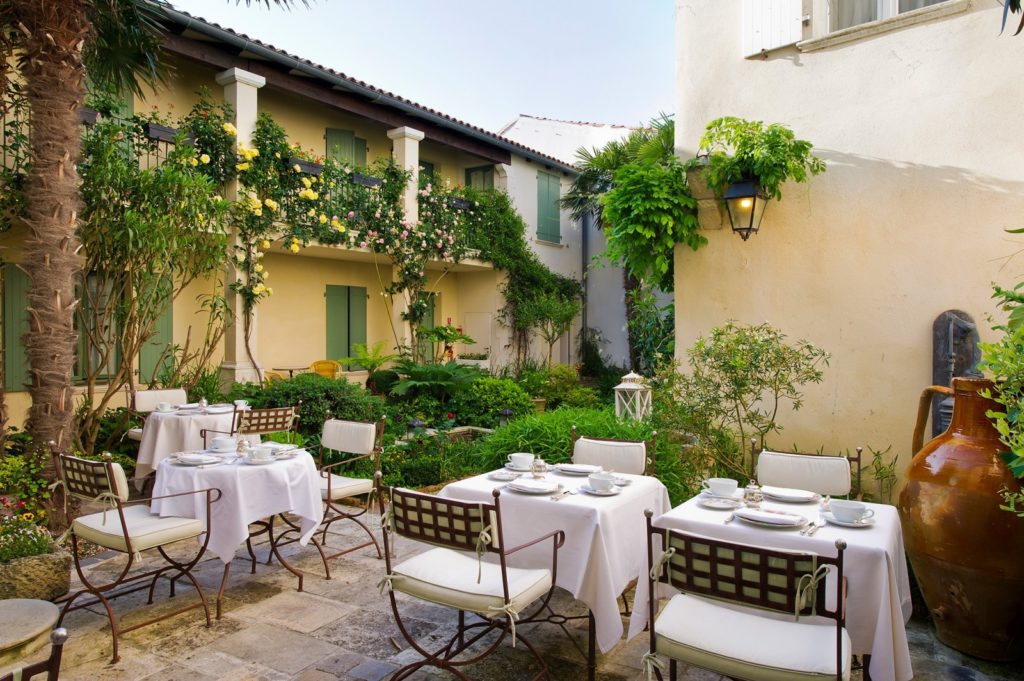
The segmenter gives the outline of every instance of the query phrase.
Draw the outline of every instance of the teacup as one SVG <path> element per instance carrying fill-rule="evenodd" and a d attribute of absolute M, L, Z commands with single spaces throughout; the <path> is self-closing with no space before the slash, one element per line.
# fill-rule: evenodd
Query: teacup
<path fill-rule="evenodd" d="M 738 486 L 738 482 L 734 479 L 724 478 L 711 478 L 702 481 L 702 488 L 707 489 L 712 495 L 720 497 L 730 497 L 734 496 Z"/>
<path fill-rule="evenodd" d="M 514 468 L 525 470 L 530 469 L 534 459 L 534 455 L 529 453 L 514 453 L 509 455 L 508 456 L 508 460 Z"/>
<path fill-rule="evenodd" d="M 233 402 L 235 406 L 241 409 L 245 409 L 249 407 L 248 401 L 244 399 L 240 399 Z"/>
<path fill-rule="evenodd" d="M 588 480 L 590 487 L 594 490 L 601 492 L 611 491 L 614 483 L 615 477 L 613 474 L 603 472 L 599 472 L 588 475 Z"/>
<path fill-rule="evenodd" d="M 256 461 L 267 461 L 274 458 L 274 452 L 275 448 L 266 446 L 257 446 L 251 450 L 250 457 Z"/>
<path fill-rule="evenodd" d="M 232 437 L 215 437 L 212 442 L 212 448 L 216 451 L 234 451 L 237 446 L 237 440 Z"/>
<path fill-rule="evenodd" d="M 874 515 L 874 511 L 866 507 L 864 503 L 852 500 L 832 499 L 829 504 L 830 511 L 838 521 L 856 523 L 870 518 Z"/>
<path fill-rule="evenodd" d="M 162 401 L 158 402 L 156 406 L 157 410 L 162 412 L 171 411 L 173 408 L 170 402 Z"/>

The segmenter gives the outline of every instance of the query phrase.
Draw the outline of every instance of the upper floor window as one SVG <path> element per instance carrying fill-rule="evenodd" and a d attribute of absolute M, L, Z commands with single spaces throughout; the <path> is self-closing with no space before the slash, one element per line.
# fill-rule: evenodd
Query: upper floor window
<path fill-rule="evenodd" d="M 477 189 L 494 189 L 494 165 L 486 165 L 466 169 L 465 174 L 465 185 Z"/>
<path fill-rule="evenodd" d="M 873 21 L 892 17 L 907 12 L 938 4 L 947 0 L 829 0 L 828 5 L 830 16 L 829 26 L 831 31 L 836 31 Z"/>
<path fill-rule="evenodd" d="M 350 130 L 327 128 L 325 132 L 326 152 L 326 157 L 336 161 L 348 163 L 355 166 L 362 167 L 366 166 L 367 160 L 367 141 L 355 135 L 354 131 Z"/>
<path fill-rule="evenodd" d="M 558 175 L 538 170 L 537 176 L 538 182 L 538 209 L 537 236 L 538 240 L 553 243 L 560 243 L 560 209 L 559 205 L 560 195 L 560 179 Z"/>

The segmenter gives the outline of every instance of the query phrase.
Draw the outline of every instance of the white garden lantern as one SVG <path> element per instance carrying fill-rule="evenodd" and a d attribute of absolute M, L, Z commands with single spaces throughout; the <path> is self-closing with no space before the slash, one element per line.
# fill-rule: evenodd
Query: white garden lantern
<path fill-rule="evenodd" d="M 615 409 L 617 417 L 627 417 L 636 420 L 643 420 L 651 414 L 651 391 L 643 377 L 631 372 L 621 378 L 621 383 L 614 388 L 615 398 Z"/>

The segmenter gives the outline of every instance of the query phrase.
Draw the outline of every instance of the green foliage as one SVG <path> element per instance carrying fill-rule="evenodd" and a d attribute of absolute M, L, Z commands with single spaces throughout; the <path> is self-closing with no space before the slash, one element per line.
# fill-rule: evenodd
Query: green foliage
<path fill-rule="evenodd" d="M 636 371 L 645 376 L 652 377 L 658 365 L 673 359 L 675 350 L 674 305 L 670 303 L 660 307 L 652 290 L 646 286 L 640 286 L 626 294 L 632 298 L 632 315 L 627 321 L 637 360 Z"/>
<path fill-rule="evenodd" d="M 250 384 L 232 391 L 231 399 L 248 399 L 253 408 L 296 406 L 301 399 L 302 403 L 299 413 L 298 433 L 305 436 L 319 436 L 329 411 L 332 418 L 367 422 L 378 421 L 385 414 L 385 404 L 382 399 L 371 395 L 358 385 L 342 379 L 329 378 L 313 373 L 302 373 L 291 379 L 271 382 L 264 388 Z"/>
<path fill-rule="evenodd" d="M 566 298 L 557 294 L 550 293 L 537 296 L 522 305 L 523 314 L 527 318 L 533 320 L 533 324 L 537 327 L 541 336 L 548 345 L 548 366 L 552 367 L 553 357 L 553 346 L 570 329 L 573 319 L 580 313 L 581 305 L 579 298 Z"/>
<path fill-rule="evenodd" d="M 0 494 L 12 499 L 11 503 L 19 513 L 32 512 L 38 517 L 46 506 L 51 495 L 45 475 L 47 460 L 41 449 L 31 448 L 31 438 L 25 433 L 17 432 L 12 429 L 7 435 L 4 445 L 4 455 L 0 460 Z"/>
<path fill-rule="evenodd" d="M 394 385 L 400 380 L 398 373 L 392 370 L 379 370 L 369 373 L 366 381 L 366 388 L 375 394 L 382 395 L 389 394 Z"/>
<path fill-rule="evenodd" d="M 419 363 L 409 359 L 401 359 L 394 366 L 394 370 L 401 376 L 401 380 L 393 386 L 391 393 L 397 396 L 408 396 L 428 395 L 444 405 L 455 395 L 468 387 L 473 381 L 482 376 L 482 372 L 476 367 L 461 365 L 454 361 L 443 363 Z"/>
<path fill-rule="evenodd" d="M 617 419 L 611 409 L 589 409 L 564 408 L 521 418 L 497 430 L 491 435 L 479 441 L 477 457 L 480 471 L 501 467 L 509 454 L 515 452 L 530 452 L 550 463 L 560 463 L 572 460 L 571 429 L 574 424 L 581 435 L 637 441 L 649 439 L 653 430 L 651 423 Z M 659 434 L 655 457 L 655 475 L 666 485 L 674 505 L 693 495 L 684 487 L 685 465 L 679 454 L 679 448 L 663 441 Z"/>
<path fill-rule="evenodd" d="M 3 151 L 4 163 L 0 164 L 0 185 L 3 189 L 0 193 L 0 232 L 10 230 L 12 218 L 24 217 L 25 203 L 24 184 L 30 164 L 29 133 L 29 111 L 22 84 L 16 80 L 8 79 L 6 83 L 7 89 L 3 97 L 6 107 L 2 121 Z"/>
<path fill-rule="evenodd" d="M 422 344 L 431 344 L 435 347 L 433 361 L 438 362 L 446 357 L 446 351 L 452 348 L 455 343 L 470 344 L 475 344 L 475 340 L 464 333 L 458 328 L 450 324 L 435 326 L 431 328 L 419 327 L 416 332 L 417 338 L 421 349 L 427 346 Z"/>
<path fill-rule="evenodd" d="M 560 406 L 574 408 L 595 408 L 599 407 L 601 402 L 599 394 L 592 388 L 585 386 L 576 386 L 565 392 L 560 401 Z"/>
<path fill-rule="evenodd" d="M 991 420 L 1007 450 L 1003 456 L 1010 469 L 1016 477 L 1024 477 L 1024 323 L 1024 300 L 1020 292 L 1024 282 L 1009 290 L 994 286 L 994 297 L 1001 301 L 1001 306 L 1009 313 L 1007 322 L 993 327 L 1002 334 L 996 342 L 981 343 L 982 360 L 979 366 L 987 369 L 998 384 L 998 389 L 989 396 L 1003 407 L 1002 411 L 989 411 L 987 415 Z"/>
<path fill-rule="evenodd" d="M 383 341 L 378 341 L 370 348 L 364 343 L 358 343 L 351 346 L 354 352 L 353 356 L 341 358 L 337 360 L 340 364 L 357 366 L 367 371 L 371 375 L 377 372 L 382 366 L 396 359 L 398 355 L 385 353 L 384 349 L 387 344 Z"/>
<path fill-rule="evenodd" d="M 410 421 L 417 419 L 429 427 L 437 428 L 449 421 L 448 414 L 452 413 L 447 405 L 443 404 L 428 393 L 412 397 L 400 398 L 392 398 L 388 401 L 387 408 L 388 424 L 396 437 L 406 435 Z"/>
<path fill-rule="evenodd" d="M 500 378 L 482 377 L 473 382 L 467 389 L 455 397 L 451 406 L 456 422 L 461 425 L 471 425 L 489 428 L 497 427 L 499 423 L 499 412 L 509 408 L 513 413 L 510 418 L 518 418 L 534 412 L 534 407 L 530 395 L 513 380 Z"/>
<path fill-rule="evenodd" d="M 616 171 L 612 187 L 602 198 L 603 210 L 602 214 L 607 242 L 607 255 L 613 262 L 621 262 L 635 277 L 655 282 L 666 291 L 673 288 L 672 274 L 675 244 L 681 243 L 696 251 L 708 241 L 699 231 L 696 200 L 692 196 L 688 187 L 683 166 L 674 160 L 663 163 L 645 162 L 626 164 Z"/>
<path fill-rule="evenodd" d="M 813 146 L 809 141 L 797 139 L 791 129 L 779 124 L 766 125 L 760 121 L 751 121 L 734 117 L 723 117 L 710 121 L 700 142 L 701 151 L 708 154 L 708 162 L 704 170 L 704 176 L 708 186 L 721 197 L 730 184 L 746 179 L 754 179 L 770 199 L 782 199 L 781 186 L 785 181 L 806 182 L 809 175 L 818 175 L 826 169 L 825 163 L 811 153 Z"/>
<path fill-rule="evenodd" d="M 866 499 L 872 498 L 880 503 L 892 504 L 892 494 L 898 481 L 898 476 L 896 469 L 898 454 L 888 458 L 892 445 L 883 450 L 876 450 L 869 447 L 871 458 L 869 465 L 862 467 L 862 475 L 865 470 L 875 485 L 875 494 L 864 494 Z"/>
<path fill-rule="evenodd" d="M 15 559 L 47 553 L 52 540 L 49 532 L 37 523 L 41 522 L 46 515 L 41 511 L 35 512 L 26 510 L 19 502 L 12 502 L 7 496 L 0 498 L 0 564 Z"/>

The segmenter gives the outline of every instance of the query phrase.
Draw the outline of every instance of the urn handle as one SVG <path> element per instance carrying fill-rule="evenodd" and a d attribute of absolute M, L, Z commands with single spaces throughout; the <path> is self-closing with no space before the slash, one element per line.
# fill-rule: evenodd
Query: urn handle
<path fill-rule="evenodd" d="M 920 398 L 916 424 L 914 432 L 911 452 L 913 457 L 922 448 L 924 431 L 930 411 L 933 394 L 939 394 L 945 396 L 950 396 L 954 395 L 954 389 L 945 386 L 933 385 L 924 389 Z"/>

